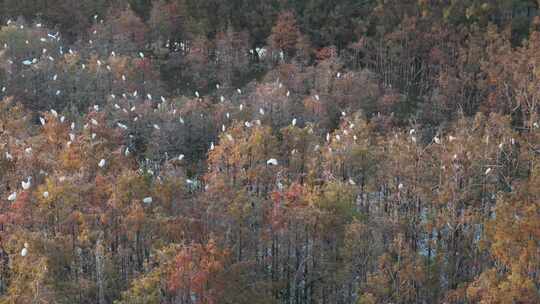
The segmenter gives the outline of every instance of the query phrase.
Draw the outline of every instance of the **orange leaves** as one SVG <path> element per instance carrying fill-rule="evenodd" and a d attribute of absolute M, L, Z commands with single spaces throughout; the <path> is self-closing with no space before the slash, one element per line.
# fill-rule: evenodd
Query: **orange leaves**
<path fill-rule="evenodd" d="M 272 47 L 277 50 L 281 50 L 287 54 L 292 55 L 296 48 L 296 45 L 301 34 L 300 33 L 296 21 L 295 17 L 293 12 L 289 11 L 283 11 L 278 17 L 276 24 L 272 29 L 272 33 L 269 38 L 269 42 Z"/>
<path fill-rule="evenodd" d="M 173 294 L 191 297 L 195 296 L 197 303 L 216 303 L 218 296 L 221 291 L 218 286 L 211 286 L 210 283 L 223 270 L 225 260 L 228 255 L 227 251 L 221 250 L 212 238 L 205 244 L 194 244 L 182 246 L 179 248 L 174 259 L 174 264 L 168 277 L 168 290 Z"/>

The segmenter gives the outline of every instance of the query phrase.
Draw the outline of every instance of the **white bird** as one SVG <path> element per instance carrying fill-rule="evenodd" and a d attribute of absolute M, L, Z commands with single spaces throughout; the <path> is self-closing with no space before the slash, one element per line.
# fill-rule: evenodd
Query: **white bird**
<path fill-rule="evenodd" d="M 181 154 L 178 156 L 178 160 L 180 161 L 183 160 L 185 156 L 183 155 L 185 154 Z"/>
<path fill-rule="evenodd" d="M 223 133 L 224 132 L 226 131 L 226 126 L 224 125 L 223 124 L 221 129 Z"/>
<path fill-rule="evenodd" d="M 339 141 L 340 141 L 341 138 L 339 134 L 336 135 L 336 140 Z"/>
<path fill-rule="evenodd" d="M 253 125 L 249 122 L 247 120 L 244 124 L 247 128 L 251 128 L 252 126 Z"/>
<path fill-rule="evenodd" d="M 15 201 L 17 197 L 17 192 L 14 192 L 10 194 L 7 199 L 9 200 L 7 201 Z"/>
<path fill-rule="evenodd" d="M 185 122 L 183 118 L 181 117 L 180 116 L 179 120 L 181 124 L 184 124 Z"/>
<path fill-rule="evenodd" d="M 150 100 L 152 100 L 152 95 L 148 93 L 147 95 L 147 99 Z"/>
<path fill-rule="evenodd" d="M 92 133 L 91 136 L 92 139 L 95 139 L 97 135 L 95 134 L 97 133 Z"/>
<path fill-rule="evenodd" d="M 262 108 L 260 108 L 259 111 L 260 115 L 264 115 L 265 113 L 264 109 Z"/>
<path fill-rule="evenodd" d="M 74 130 L 75 128 L 75 124 L 73 121 L 70 126 L 71 130 Z"/>
<path fill-rule="evenodd" d="M 123 81 L 126 81 L 126 76 L 123 74 L 121 77 Z"/>
<path fill-rule="evenodd" d="M 489 168 L 485 171 L 485 175 L 488 175 L 492 170 L 493 169 Z"/>
<path fill-rule="evenodd" d="M 43 194 L 43 198 L 48 198 L 49 197 L 49 193 L 50 192 L 47 191 L 43 192 L 42 196 Z"/>
<path fill-rule="evenodd" d="M 287 91 L 286 96 L 289 97 L 290 95 L 290 91 Z"/>
<path fill-rule="evenodd" d="M 320 99 L 319 95 L 317 94 L 316 93 L 315 98 L 318 102 Z"/>
<path fill-rule="evenodd" d="M 129 147 L 128 146 L 125 150 L 124 155 L 127 157 L 130 153 Z"/>
<path fill-rule="evenodd" d="M 159 125 L 155 124 L 153 125 L 154 129 L 159 130 L 160 130 L 160 129 Z"/>
<path fill-rule="evenodd" d="M 434 137 L 434 141 L 436 144 L 440 144 L 441 142 L 439 137 L 437 136 Z"/>
<path fill-rule="evenodd" d="M 25 242 L 25 246 L 21 251 L 21 255 L 22 257 L 26 257 L 28 253 L 27 245 Z"/>
<path fill-rule="evenodd" d="M 540 127 L 538 123 L 536 122 L 533 123 L 534 128 L 539 128 Z"/>
<path fill-rule="evenodd" d="M 162 102 L 166 102 L 166 101 L 165 97 L 161 96 L 160 98 Z"/>
<path fill-rule="evenodd" d="M 292 122 L 292 126 L 296 126 L 296 122 L 297 122 L 296 118 L 293 118 Z"/>
<path fill-rule="evenodd" d="M 238 94 L 242 94 L 242 90 L 239 88 L 237 88 L 237 92 Z"/>
<path fill-rule="evenodd" d="M 101 159 L 99 163 L 98 164 L 99 167 L 102 168 L 106 165 L 106 161 L 105 159 Z"/>
<path fill-rule="evenodd" d="M 55 117 L 58 117 L 58 113 L 53 109 L 50 110 L 51 114 Z"/>
<path fill-rule="evenodd" d="M 341 114 L 344 118 L 346 116 L 346 112 L 342 111 Z"/>
<path fill-rule="evenodd" d="M 348 181 L 350 185 L 356 185 L 356 182 L 351 178 L 350 177 Z"/>
<path fill-rule="evenodd" d="M 126 130 L 129 128 L 127 126 L 121 123 L 117 123 L 118 127 L 124 130 Z"/>
<path fill-rule="evenodd" d="M 411 135 L 415 133 L 416 132 L 415 129 L 410 129 L 409 134 Z"/>
<path fill-rule="evenodd" d="M 225 99 L 223 95 L 221 96 L 220 97 L 220 101 L 223 102 L 225 101 Z"/>
<path fill-rule="evenodd" d="M 405 186 L 401 183 L 399 183 L 398 188 L 400 190 L 402 190 L 404 187 Z"/>
<path fill-rule="evenodd" d="M 198 91 L 195 91 L 195 95 L 198 99 L 200 96 L 200 95 Z"/>
<path fill-rule="evenodd" d="M 226 118 L 229 119 L 230 119 L 230 114 L 228 111 L 226 114 Z"/>
<path fill-rule="evenodd" d="M 55 94 L 57 96 L 61 94 L 61 90 L 57 90 Z"/>
<path fill-rule="evenodd" d="M 214 142 L 211 142 L 210 149 L 210 150 L 214 150 L 215 146 L 214 147 Z"/>
<path fill-rule="evenodd" d="M 455 138 L 457 137 L 454 137 L 450 135 L 449 137 L 449 141 L 451 142 L 457 139 Z"/>
<path fill-rule="evenodd" d="M 144 58 L 144 54 L 141 52 L 139 52 L 139 56 L 142 58 Z"/>
<path fill-rule="evenodd" d="M 29 155 L 32 153 L 32 149 L 33 148 L 29 147 L 25 149 L 25 153 Z"/>
<path fill-rule="evenodd" d="M 99 105 L 95 105 L 93 106 L 94 110 L 94 111 L 98 112 L 99 110 Z"/>
<path fill-rule="evenodd" d="M 328 132 L 326 135 L 326 141 L 329 142 L 330 140 L 330 135 Z"/>
<path fill-rule="evenodd" d="M 278 163 L 277 159 L 273 158 L 267 160 L 267 165 L 272 165 L 277 166 L 278 164 Z"/>
<path fill-rule="evenodd" d="M 21 185 L 24 190 L 28 190 L 31 186 L 31 177 L 29 177 L 28 176 L 27 181 L 22 180 Z"/>
<path fill-rule="evenodd" d="M 39 119 L 42 126 L 44 126 L 46 123 L 45 119 L 41 117 Z"/>
<path fill-rule="evenodd" d="M 153 200 L 152 197 L 146 197 L 143 199 L 143 203 L 148 204 L 152 203 Z"/>
<path fill-rule="evenodd" d="M 96 126 L 97 126 L 100 124 L 97 122 L 98 121 L 92 118 L 91 121 L 92 124 Z"/>
<path fill-rule="evenodd" d="M 6 159 L 8 160 L 12 160 L 13 158 L 13 157 L 10 153 L 6 151 L 5 154 Z"/>
<path fill-rule="evenodd" d="M 54 81 L 56 81 L 58 77 L 58 76 L 59 75 L 55 74 L 52 79 Z"/>

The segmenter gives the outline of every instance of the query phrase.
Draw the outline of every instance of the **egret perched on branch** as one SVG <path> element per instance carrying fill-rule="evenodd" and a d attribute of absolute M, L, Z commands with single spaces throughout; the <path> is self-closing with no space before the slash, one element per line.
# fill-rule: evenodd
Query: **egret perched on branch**
<path fill-rule="evenodd" d="M 106 160 L 105 159 L 101 159 L 99 163 L 98 164 L 99 168 L 103 168 L 106 164 Z"/>
<path fill-rule="evenodd" d="M 296 118 L 293 118 L 291 124 L 292 122 L 292 126 L 296 126 L 297 120 Z"/>
<path fill-rule="evenodd" d="M 24 190 L 28 190 L 31 186 L 31 181 L 32 177 L 29 176 L 25 182 L 24 179 L 21 183 L 21 185 Z"/>
<path fill-rule="evenodd" d="M 9 200 L 7 201 L 15 201 L 17 197 L 17 192 L 14 192 L 10 194 L 7 199 Z"/>
<path fill-rule="evenodd" d="M 21 255 L 22 257 L 26 257 L 28 253 L 28 243 L 25 242 L 24 245 L 23 249 L 21 251 Z"/>
<path fill-rule="evenodd" d="M 278 165 L 278 163 L 277 159 L 273 158 L 267 160 L 267 165 L 271 165 L 276 166 Z"/>
<path fill-rule="evenodd" d="M 152 203 L 153 199 L 152 197 L 146 197 L 143 199 L 143 203 L 148 204 Z"/>
<path fill-rule="evenodd" d="M 43 198 L 45 198 L 45 199 L 49 197 L 49 193 L 50 192 L 47 191 L 43 192 L 42 196 L 43 194 Z"/>

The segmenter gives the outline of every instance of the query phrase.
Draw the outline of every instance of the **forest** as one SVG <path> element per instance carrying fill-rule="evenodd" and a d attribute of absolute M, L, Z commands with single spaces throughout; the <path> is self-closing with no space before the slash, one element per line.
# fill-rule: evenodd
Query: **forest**
<path fill-rule="evenodd" d="M 473 304 L 538 304 L 540 295 L 540 1 L 520 0 L 0 0 L 0 304 L 52 303 L 177 304 Z"/>

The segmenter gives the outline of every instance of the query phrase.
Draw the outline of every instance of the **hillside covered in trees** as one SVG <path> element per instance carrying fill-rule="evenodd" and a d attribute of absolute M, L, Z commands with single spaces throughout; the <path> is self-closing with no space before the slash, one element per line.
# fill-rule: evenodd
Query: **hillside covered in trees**
<path fill-rule="evenodd" d="M 537 1 L 509 0 L 0 0 L 0 304 L 63 303 L 275 304 L 540 303 L 540 13 Z"/>

